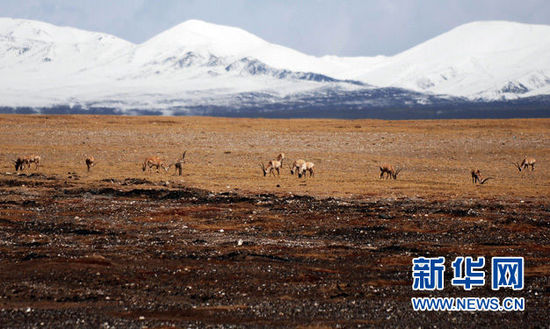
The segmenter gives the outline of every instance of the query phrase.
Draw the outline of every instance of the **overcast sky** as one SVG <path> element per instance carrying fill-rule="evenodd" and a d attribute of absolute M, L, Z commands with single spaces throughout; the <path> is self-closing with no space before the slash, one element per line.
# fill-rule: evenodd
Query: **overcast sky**
<path fill-rule="evenodd" d="M 214 23 L 240 27 L 270 42 L 280 44 L 312 55 L 369 56 L 381 54 L 392 55 L 464 23 L 479 20 L 505 20 L 550 25 L 550 0 L 525 0 L 521 1 L 497 0 L 322 0 L 125 0 L 0 0 L 0 16 L 34 19 L 56 24 L 109 33 L 136 43 L 142 42 L 162 31 L 189 19 L 199 19 Z"/>

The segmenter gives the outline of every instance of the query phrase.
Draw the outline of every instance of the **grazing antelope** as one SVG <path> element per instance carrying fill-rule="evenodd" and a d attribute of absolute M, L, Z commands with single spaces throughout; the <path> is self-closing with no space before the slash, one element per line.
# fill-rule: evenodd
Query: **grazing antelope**
<path fill-rule="evenodd" d="M 179 176 L 182 176 L 183 169 L 183 165 L 186 154 L 186 151 L 184 151 L 184 152 L 181 159 L 178 159 L 175 163 L 171 164 L 174 165 L 175 169 Z"/>
<path fill-rule="evenodd" d="M 39 165 L 40 165 L 41 157 L 37 155 L 32 155 L 30 156 L 18 157 L 14 162 L 16 171 L 21 170 L 21 171 L 25 169 L 25 165 L 27 165 L 30 169 L 32 163 L 36 164 L 35 165 L 35 169 L 38 169 Z"/>
<path fill-rule="evenodd" d="M 295 160 L 290 168 L 290 171 L 291 175 L 295 175 L 294 174 L 297 170 L 298 172 L 304 163 L 305 165 L 305 161 L 301 159 L 297 159 L 299 160 Z"/>
<path fill-rule="evenodd" d="M 277 172 L 278 177 L 280 175 L 281 161 L 275 160 L 271 160 L 270 162 L 269 160 L 267 167 L 262 163 L 260 163 L 264 176 L 264 177 L 267 176 L 268 172 L 274 176 L 275 176 L 274 171 L 278 171 Z"/>
<path fill-rule="evenodd" d="M 301 178 L 302 176 L 306 177 L 306 173 L 308 172 L 310 173 L 310 177 L 314 176 L 314 166 L 315 166 L 313 162 L 305 162 L 300 168 L 300 169 L 298 172 L 298 177 Z"/>
<path fill-rule="evenodd" d="M 536 162 L 536 159 L 532 157 L 525 157 L 521 163 L 522 164 L 514 162 L 514 164 L 517 168 L 519 172 L 520 172 L 525 169 L 526 169 L 530 166 L 531 167 L 531 171 L 534 171 Z"/>
<path fill-rule="evenodd" d="M 474 184 L 476 183 L 483 184 L 489 180 L 490 179 L 494 179 L 491 177 L 483 178 L 480 170 L 478 169 L 473 169 L 471 170 L 472 182 Z"/>
<path fill-rule="evenodd" d="M 39 166 L 41 161 L 41 157 L 38 155 L 31 155 L 29 158 L 29 169 L 31 163 L 35 163 L 35 169 L 38 169 Z"/>
<path fill-rule="evenodd" d="M 395 180 L 396 180 L 398 175 L 402 170 L 402 168 L 398 168 L 396 169 L 391 165 L 386 164 L 379 167 L 380 169 L 380 174 L 379 178 L 382 179 L 386 174 L 386 179 L 392 178 Z"/>
<path fill-rule="evenodd" d="M 142 167 L 143 172 L 144 170 L 145 172 L 148 167 L 152 171 L 152 167 L 156 167 L 158 173 L 161 166 L 166 172 L 168 171 L 170 167 L 166 165 L 165 164 L 164 160 L 163 160 L 156 156 L 152 156 L 154 157 L 149 157 L 144 160 Z"/>
<path fill-rule="evenodd" d="M 91 167 L 95 166 L 95 160 L 93 156 L 90 156 L 86 158 L 85 161 L 87 167 L 87 171 L 89 172 L 91 168 Z"/>

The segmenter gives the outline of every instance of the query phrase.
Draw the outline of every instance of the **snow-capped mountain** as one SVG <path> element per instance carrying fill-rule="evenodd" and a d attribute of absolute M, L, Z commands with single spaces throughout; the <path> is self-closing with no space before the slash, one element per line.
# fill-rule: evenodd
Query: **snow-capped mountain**
<path fill-rule="evenodd" d="M 354 78 L 380 86 L 397 86 L 418 91 L 486 99 L 514 98 L 546 94 L 550 92 L 550 26 L 524 24 L 499 21 L 490 21 L 465 24 L 394 56 L 387 58 L 384 62 Z"/>
<path fill-rule="evenodd" d="M 270 43 L 241 29 L 192 20 L 178 25 L 141 44 L 136 45 L 108 34 L 86 31 L 29 20 L 0 18 L 0 107 L 6 109 L 20 107 L 43 108 L 65 106 L 82 108 L 107 108 L 121 110 L 151 110 L 171 114 L 202 114 L 207 109 L 256 109 L 263 110 L 275 104 L 282 108 L 307 108 L 307 103 L 318 108 L 324 102 L 332 108 L 410 107 L 449 104 L 550 95 L 550 26 L 532 25 L 504 22 L 479 22 L 463 25 L 394 56 L 358 57 L 310 56 L 288 48 Z"/>

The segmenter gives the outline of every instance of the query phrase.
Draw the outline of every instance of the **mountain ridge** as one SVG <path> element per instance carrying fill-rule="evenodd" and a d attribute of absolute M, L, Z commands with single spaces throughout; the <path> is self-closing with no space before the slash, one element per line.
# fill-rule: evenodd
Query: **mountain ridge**
<path fill-rule="evenodd" d="M 462 25 L 393 56 L 358 57 L 312 56 L 266 41 L 242 29 L 193 20 L 184 22 L 159 34 L 140 44 L 135 44 L 105 33 L 92 32 L 35 21 L 0 17 L 0 106 L 29 107 L 57 106 L 65 104 L 117 106 L 121 109 L 141 108 L 181 110 L 199 103 L 218 105 L 217 97 L 229 107 L 237 108 L 242 95 L 273 95 L 281 100 L 292 98 L 307 99 L 315 93 L 321 100 L 328 89 L 340 90 L 340 94 L 355 95 L 356 91 L 380 89 L 379 97 L 391 97 L 383 88 L 398 88 L 410 91 L 405 98 L 395 98 L 392 106 L 408 107 L 410 102 L 420 106 L 428 102 L 444 102 L 450 98 L 472 102 L 486 102 L 527 98 L 550 94 L 550 60 L 544 54 L 550 53 L 550 26 L 499 21 L 475 22 Z M 380 98 L 378 104 L 388 104 L 388 100 Z"/>

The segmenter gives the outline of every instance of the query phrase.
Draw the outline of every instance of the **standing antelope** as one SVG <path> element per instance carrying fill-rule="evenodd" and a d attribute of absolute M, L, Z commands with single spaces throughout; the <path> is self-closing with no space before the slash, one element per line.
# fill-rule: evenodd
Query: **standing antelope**
<path fill-rule="evenodd" d="M 473 169 L 471 170 L 472 182 L 473 184 L 478 183 L 476 182 L 481 181 L 481 173 L 479 169 Z"/>
<path fill-rule="evenodd" d="M 281 164 L 282 167 L 283 165 L 283 161 L 285 157 L 285 154 L 284 153 L 280 153 L 277 157 L 277 162 L 278 160 Z"/>
<path fill-rule="evenodd" d="M 386 164 L 379 167 L 380 169 L 380 174 L 379 178 L 382 179 L 386 174 L 386 179 L 392 178 L 395 180 L 396 180 L 398 175 L 402 170 L 402 168 L 393 169 L 395 168 L 391 165 Z"/>
<path fill-rule="evenodd" d="M 310 173 L 310 177 L 314 176 L 314 166 L 315 166 L 313 162 L 306 162 L 304 163 L 303 163 L 298 172 L 298 177 L 301 178 L 302 176 L 306 177 L 306 173 L 308 172 Z"/>
<path fill-rule="evenodd" d="M 13 162 L 15 166 L 15 171 L 23 170 L 24 169 L 24 165 L 25 161 L 24 158 L 19 157 L 15 160 L 13 160 Z"/>
<path fill-rule="evenodd" d="M 35 163 L 35 169 L 38 169 L 39 166 L 41 161 L 41 157 L 38 155 L 31 155 L 29 158 L 29 169 L 30 167 L 30 163 Z"/>
<path fill-rule="evenodd" d="M 473 169 L 471 170 L 472 182 L 474 184 L 476 183 L 483 184 L 489 180 L 490 179 L 492 179 L 492 177 L 483 178 L 480 170 L 478 169 Z"/>
<path fill-rule="evenodd" d="M 295 171 L 299 171 L 303 164 L 305 164 L 305 161 L 301 159 L 297 159 L 299 160 L 295 160 L 290 168 L 290 171 L 291 175 L 294 175 Z"/>
<path fill-rule="evenodd" d="M 534 171 L 536 162 L 536 159 L 532 157 L 525 157 L 521 163 L 522 164 L 514 162 L 514 164 L 517 168 L 519 172 L 520 172 L 525 169 L 526 169 L 530 166 L 531 167 L 531 171 Z"/>
<path fill-rule="evenodd" d="M 262 163 L 260 163 L 264 176 L 264 177 L 267 176 L 268 172 L 274 176 L 275 176 L 274 171 L 278 171 L 277 172 L 278 177 L 280 175 L 281 161 L 275 160 L 271 160 L 270 162 L 269 160 L 267 167 Z"/>
<path fill-rule="evenodd" d="M 90 156 L 86 158 L 85 161 L 87 167 L 87 171 L 89 172 L 91 168 L 91 167 L 95 166 L 95 160 L 93 156 Z"/>
<path fill-rule="evenodd" d="M 145 172 L 148 167 L 152 171 L 152 167 L 156 167 L 158 173 L 161 166 L 166 172 L 169 170 L 169 166 L 165 165 L 165 161 L 156 156 L 152 156 L 154 157 L 149 157 L 144 160 L 142 167 L 143 172 L 144 170 Z"/>
<path fill-rule="evenodd" d="M 178 176 L 182 176 L 183 169 L 183 165 L 186 154 L 186 151 L 184 151 L 181 159 L 179 159 L 173 164 L 177 173 L 180 175 Z"/>

